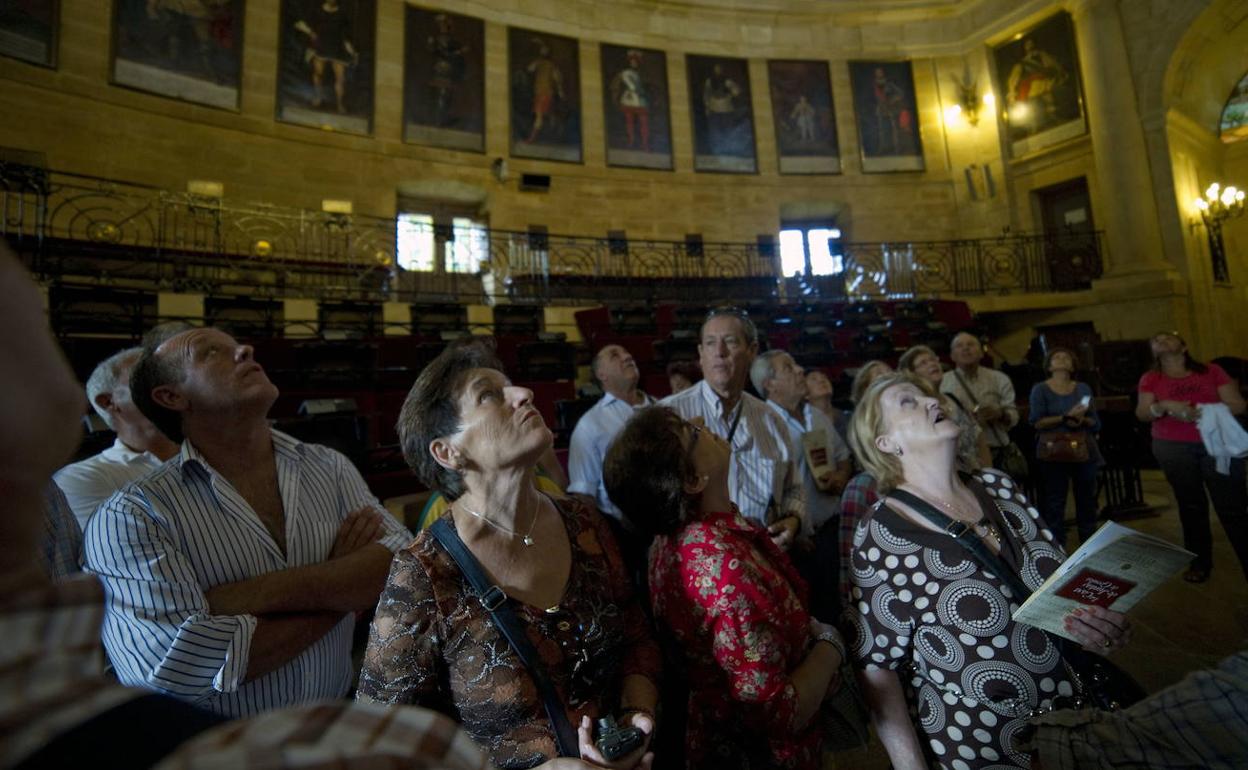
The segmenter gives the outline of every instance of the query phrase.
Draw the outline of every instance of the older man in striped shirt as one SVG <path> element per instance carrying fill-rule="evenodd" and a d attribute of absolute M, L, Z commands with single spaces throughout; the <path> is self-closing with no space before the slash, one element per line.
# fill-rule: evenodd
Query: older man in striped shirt
<path fill-rule="evenodd" d="M 131 389 L 136 406 L 169 438 L 181 444 L 181 452 L 149 476 L 122 489 L 99 508 L 86 531 L 86 564 L 103 582 L 108 596 L 103 642 L 122 682 L 184 698 L 219 714 L 236 717 L 328 697 L 344 697 L 355 678 L 350 651 L 355 612 L 373 608 L 384 583 L 393 551 L 410 541 L 410 533 L 382 509 L 350 462 L 335 450 L 298 441 L 271 428 L 265 418 L 279 392 L 252 357 L 252 350 L 218 329 L 187 330 L 145 350 L 132 374 Z"/>
<path fill-rule="evenodd" d="M 697 385 L 663 400 L 661 405 L 670 407 L 686 419 L 702 417 L 707 428 L 727 439 L 732 448 L 729 482 L 730 495 L 745 518 L 767 528 L 776 544 L 787 550 L 803 530 L 806 517 L 806 500 L 790 434 L 782 419 L 760 400 L 743 391 L 751 364 L 758 350 L 758 331 L 743 310 L 729 308 L 712 309 L 702 327 L 698 351 L 704 379 Z"/>

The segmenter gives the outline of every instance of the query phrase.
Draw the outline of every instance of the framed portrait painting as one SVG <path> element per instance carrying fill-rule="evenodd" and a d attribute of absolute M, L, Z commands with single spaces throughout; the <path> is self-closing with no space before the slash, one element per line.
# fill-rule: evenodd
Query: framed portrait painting
<path fill-rule="evenodd" d="M 277 119 L 289 123 L 355 134 L 371 134 L 373 112 L 376 24 L 376 0 L 282 0 L 280 15 L 277 90 Z"/>
<path fill-rule="evenodd" d="M 841 173 L 841 167 L 828 64 L 822 61 L 772 60 L 768 62 L 769 86 L 780 173 L 799 174 Z"/>
<path fill-rule="evenodd" d="M 1015 38 L 991 49 L 1004 132 L 1013 157 L 1020 157 L 1084 134 L 1086 130 L 1083 99 L 1072 19 L 1068 13 L 1061 12 L 1043 21 Z"/>
<path fill-rule="evenodd" d="M 244 0 L 201 0 L 197 2 L 182 0 L 116 0 L 113 17 L 112 80 L 115 84 L 217 108 L 238 110 L 242 62 Z"/>
<path fill-rule="evenodd" d="M 696 171 L 740 173 L 757 173 L 757 166 L 751 92 L 747 59 L 688 54 L 686 64 L 694 139 L 694 167 Z"/>
<path fill-rule="evenodd" d="M 849 69 L 864 172 L 923 171 L 924 167 L 916 98 L 911 63 L 907 61 L 849 61 Z"/>
<path fill-rule="evenodd" d="M 49 67 L 56 67 L 59 0 L 0 0 L 0 54 L 33 64 Z"/>
<path fill-rule="evenodd" d="M 601 67 L 607 164 L 614 166 L 671 170 L 673 166 L 666 56 L 665 52 L 649 49 L 605 44 L 601 45 Z"/>
<path fill-rule="evenodd" d="M 484 151 L 485 90 L 484 85 L 484 23 L 481 19 L 440 11 L 408 6 L 405 11 L 404 141 L 457 150 Z"/>
<path fill-rule="evenodd" d="M 578 163 L 582 161 L 581 106 L 578 41 L 574 39 L 515 27 L 508 27 L 508 69 L 510 81 L 510 151 L 513 156 Z"/>

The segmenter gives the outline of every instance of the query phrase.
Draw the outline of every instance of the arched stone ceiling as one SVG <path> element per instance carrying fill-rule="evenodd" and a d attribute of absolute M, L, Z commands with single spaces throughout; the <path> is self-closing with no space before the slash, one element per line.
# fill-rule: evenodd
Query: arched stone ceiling
<path fill-rule="evenodd" d="M 1166 70 L 1162 96 L 1165 106 L 1179 110 L 1212 133 L 1217 134 L 1223 108 L 1234 87 L 1248 69 L 1248 3 L 1243 0 L 1215 0 L 1189 27 L 1179 42 Z"/>

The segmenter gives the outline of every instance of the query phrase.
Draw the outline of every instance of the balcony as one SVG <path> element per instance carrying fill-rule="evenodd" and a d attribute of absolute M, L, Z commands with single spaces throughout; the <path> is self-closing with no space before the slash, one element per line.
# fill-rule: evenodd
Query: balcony
<path fill-rule="evenodd" d="M 397 263 L 396 219 L 355 214 L 345 215 L 201 196 L 131 183 L 0 162 L 0 232 L 47 282 L 149 290 L 361 301 L 586 303 L 692 300 L 702 303 L 780 299 L 795 301 L 949 298 L 1084 290 L 1102 273 L 1102 233 L 1089 232 L 938 241 L 839 244 L 839 271 L 829 275 L 782 277 L 778 253 L 760 244 L 617 239 L 489 229 L 479 232 L 472 272 L 404 270 Z M 440 250 L 455 235 L 434 225 L 429 230 Z"/>

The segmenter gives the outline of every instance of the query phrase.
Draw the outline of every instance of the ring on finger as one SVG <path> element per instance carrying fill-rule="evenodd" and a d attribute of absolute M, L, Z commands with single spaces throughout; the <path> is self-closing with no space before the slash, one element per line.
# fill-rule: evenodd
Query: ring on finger
<path fill-rule="evenodd" d="M 1112 646 L 1112 641 L 1110 637 L 1106 636 L 1102 642 L 1101 645 L 1103 648 L 1108 649 Z"/>

